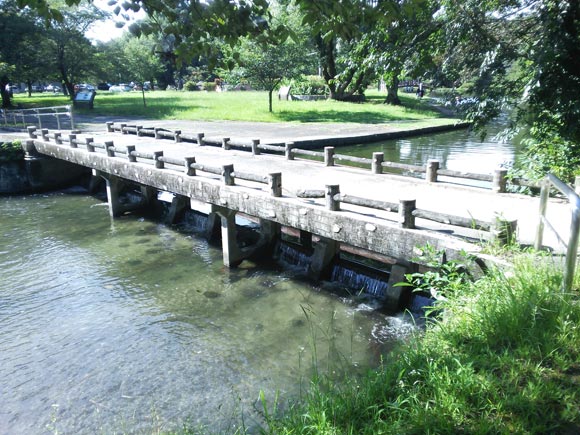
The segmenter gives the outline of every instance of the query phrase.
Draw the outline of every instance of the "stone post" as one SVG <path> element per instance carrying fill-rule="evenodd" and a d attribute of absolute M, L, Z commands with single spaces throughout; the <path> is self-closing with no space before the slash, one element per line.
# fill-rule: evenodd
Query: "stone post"
<path fill-rule="evenodd" d="M 36 133 L 35 133 L 37 129 L 35 126 L 28 126 L 27 129 L 29 137 L 29 138 L 34 139 L 38 138 L 37 137 Z"/>
<path fill-rule="evenodd" d="M 334 166 L 334 147 L 325 147 L 324 150 L 324 161 L 326 166 Z"/>
<path fill-rule="evenodd" d="M 440 166 L 440 162 L 437 160 L 431 159 L 427 161 L 426 168 L 426 181 L 430 183 L 434 183 L 437 182 L 438 174 L 438 170 Z"/>
<path fill-rule="evenodd" d="M 335 200 L 334 196 L 340 193 L 340 189 L 339 185 L 326 185 L 326 201 L 327 209 L 333 211 L 340 211 L 340 201 Z"/>
<path fill-rule="evenodd" d="M 107 132 L 111 133 L 114 132 L 114 122 L 108 121 L 107 123 L 106 121 L 107 131 Z"/>
<path fill-rule="evenodd" d="M 199 146 L 203 146 L 204 144 L 204 133 L 198 133 L 197 136 L 197 142 Z"/>
<path fill-rule="evenodd" d="M 94 143 L 94 139 L 89 137 L 90 138 L 85 138 L 85 142 L 87 151 L 90 152 L 95 152 L 95 148 L 93 144 Z"/>
<path fill-rule="evenodd" d="M 136 146 L 134 145 L 127 145 L 126 147 L 127 153 L 127 157 L 129 161 L 129 162 L 133 163 L 137 162 L 137 158 L 136 156 L 132 154 L 136 150 Z"/>
<path fill-rule="evenodd" d="M 258 139 L 252 139 L 252 143 L 251 147 L 252 151 L 252 155 L 259 155 L 260 153 L 259 147 L 258 146 L 260 142 L 260 140 Z"/>
<path fill-rule="evenodd" d="M 505 193 L 507 190 L 507 175 L 508 171 L 504 168 L 499 168 L 494 171 L 492 185 L 492 191 L 499 193 Z"/>
<path fill-rule="evenodd" d="M 163 169 L 164 167 L 164 162 L 162 159 L 163 155 L 163 151 L 154 151 L 153 153 L 155 164 L 155 168 L 158 169 Z"/>
<path fill-rule="evenodd" d="M 374 152 L 372 155 L 372 165 L 371 170 L 373 174 L 381 174 L 382 172 L 382 164 L 384 160 L 384 153 L 380 152 Z"/>
<path fill-rule="evenodd" d="M 155 127 L 154 130 L 155 139 L 161 139 L 161 137 L 162 137 L 160 132 L 162 129 L 158 127 Z"/>
<path fill-rule="evenodd" d="M 269 188 L 270 186 L 272 196 L 277 197 L 281 197 L 282 195 L 282 174 L 280 173 L 269 173 L 268 176 Z"/>
<path fill-rule="evenodd" d="M 502 217 L 496 214 L 494 217 L 490 231 L 491 231 L 492 240 L 498 243 L 499 245 L 504 246 L 512 244 L 515 240 L 515 237 L 517 229 L 517 220 L 509 220 Z"/>
<path fill-rule="evenodd" d="M 49 135 L 49 130 L 47 129 L 43 129 L 41 130 L 42 138 L 44 141 L 48 141 L 50 140 Z"/>
<path fill-rule="evenodd" d="M 76 134 L 69 134 L 68 136 L 69 142 L 69 146 L 72 148 L 77 148 L 78 146 L 76 142 Z"/>
<path fill-rule="evenodd" d="M 196 161 L 195 157 L 185 157 L 184 159 L 185 169 L 186 175 L 191 176 L 195 176 L 196 172 L 195 168 L 191 167 L 192 164 L 197 162 Z"/>
<path fill-rule="evenodd" d="M 416 200 L 399 200 L 399 222 L 401 227 L 407 229 L 415 229 L 415 218 L 413 212 L 416 208 Z"/>
<path fill-rule="evenodd" d="M 230 148 L 230 143 L 229 145 L 230 138 L 226 137 L 224 138 L 222 138 L 222 148 L 225 150 L 229 150 Z"/>
<path fill-rule="evenodd" d="M 285 156 L 287 160 L 294 160 L 293 152 L 292 151 L 295 145 L 294 142 L 287 142 L 285 145 Z"/>
<path fill-rule="evenodd" d="M 62 133 L 60 132 L 55 132 L 54 135 L 55 143 L 60 145 L 61 144 L 63 143 L 62 137 Z"/>
<path fill-rule="evenodd" d="M 175 143 L 180 143 L 182 141 L 181 136 L 181 130 L 175 130 L 174 133 L 174 139 Z"/>
<path fill-rule="evenodd" d="M 120 132 L 123 134 L 128 134 L 128 131 L 126 130 L 127 124 L 123 123 L 121 123 L 120 126 Z"/>
<path fill-rule="evenodd" d="M 234 171 L 234 167 L 233 163 L 228 165 L 223 165 L 222 168 L 222 178 L 225 185 L 230 186 L 234 186 L 235 182 L 233 175 L 232 175 Z"/>
<path fill-rule="evenodd" d="M 106 152 L 108 157 L 115 157 L 115 153 L 114 142 L 112 141 L 108 141 L 104 143 Z"/>

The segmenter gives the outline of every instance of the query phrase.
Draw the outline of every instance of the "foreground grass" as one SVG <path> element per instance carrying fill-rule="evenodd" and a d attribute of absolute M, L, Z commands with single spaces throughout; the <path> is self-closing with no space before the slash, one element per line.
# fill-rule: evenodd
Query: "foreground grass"
<path fill-rule="evenodd" d="M 580 433 L 580 304 L 578 290 L 568 295 L 560 291 L 561 276 L 556 267 L 523 256 L 516 260 L 514 271 L 509 276 L 497 271 L 467 286 L 445 303 L 443 315 L 429 325 L 424 335 L 415 338 L 385 359 L 383 366 L 362 379 L 348 378 L 338 386 L 322 376 L 315 380 L 307 397 L 282 416 L 269 418 L 265 434 L 316 434 L 458 434 L 575 434 Z"/>
<path fill-rule="evenodd" d="M 423 100 L 419 100 L 411 94 L 401 94 L 403 106 L 393 106 L 381 104 L 386 96 L 375 91 L 368 91 L 366 103 L 349 103 L 330 100 L 309 102 L 301 101 L 274 101 L 274 112 L 268 113 L 267 92 L 229 92 L 223 93 L 207 92 L 157 91 L 146 93 L 146 107 L 143 106 L 142 96 L 140 92 L 113 94 L 104 91 L 97 93 L 94 110 L 79 109 L 79 113 L 90 113 L 94 115 L 102 115 L 132 117 L 140 117 L 163 120 L 179 119 L 184 120 L 217 120 L 275 122 L 321 122 L 380 123 L 395 121 L 429 121 L 434 124 L 441 123 L 441 115 L 435 111 Z M 70 100 L 63 96 L 51 94 L 33 94 L 30 98 L 25 94 L 16 94 L 13 103 L 24 107 L 41 107 L 70 104 Z"/>

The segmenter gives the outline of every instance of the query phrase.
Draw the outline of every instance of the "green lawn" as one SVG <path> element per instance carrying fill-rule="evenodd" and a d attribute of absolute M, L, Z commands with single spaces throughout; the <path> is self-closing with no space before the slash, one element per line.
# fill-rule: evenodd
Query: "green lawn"
<path fill-rule="evenodd" d="M 142 94 L 138 92 L 111 94 L 105 91 L 99 91 L 96 96 L 93 110 L 79 109 L 80 113 L 87 112 L 95 115 L 132 116 L 155 119 L 256 121 L 263 122 L 324 122 L 369 123 L 373 124 L 399 120 L 419 121 L 443 117 L 423 100 L 419 100 L 412 94 L 401 93 L 402 106 L 393 106 L 382 104 L 386 95 L 373 91 L 368 91 L 366 103 L 349 103 L 330 100 L 307 102 L 274 100 L 272 113 L 268 113 L 268 100 L 266 92 L 229 92 L 223 93 L 207 92 L 159 91 L 145 93 L 147 107 L 143 106 Z M 43 107 L 70 104 L 70 100 L 63 96 L 51 94 L 33 94 L 31 98 L 24 94 L 16 94 L 13 103 L 22 107 Z"/>

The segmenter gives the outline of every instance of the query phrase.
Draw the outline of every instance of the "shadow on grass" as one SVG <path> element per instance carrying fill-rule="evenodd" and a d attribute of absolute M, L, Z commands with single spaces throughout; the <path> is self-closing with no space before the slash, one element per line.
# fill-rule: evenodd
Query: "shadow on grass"
<path fill-rule="evenodd" d="M 313 122 L 356 123 L 377 124 L 399 119 L 386 113 L 382 114 L 374 111 L 337 111 L 327 110 L 323 111 L 317 110 L 312 110 L 308 111 L 282 111 L 273 115 L 281 121 L 292 122 L 300 122 L 304 123 Z"/>

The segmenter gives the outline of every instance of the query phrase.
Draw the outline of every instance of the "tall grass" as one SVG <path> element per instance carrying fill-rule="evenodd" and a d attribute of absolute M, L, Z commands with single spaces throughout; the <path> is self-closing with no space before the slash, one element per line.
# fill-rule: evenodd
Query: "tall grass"
<path fill-rule="evenodd" d="M 454 434 L 458 433 L 473 434 L 523 433 L 536 434 L 580 434 L 580 307 L 578 291 L 566 295 L 560 291 L 561 275 L 556 267 L 549 262 L 522 255 L 515 259 L 514 267 L 510 274 L 497 270 L 473 283 L 466 284 L 461 291 L 453 294 L 444 302 L 439 317 L 429 324 L 424 333 L 415 337 L 385 359 L 381 368 L 359 379 L 352 377 L 338 385 L 319 375 L 303 402 L 295 404 L 290 412 L 270 422 L 266 432 L 273 434 Z"/>
<path fill-rule="evenodd" d="M 252 121 L 265 122 L 336 122 L 359 123 L 380 123 L 402 120 L 424 122 L 428 125 L 437 125 L 450 120 L 444 119 L 424 101 L 407 94 L 402 94 L 403 106 L 393 106 L 382 104 L 384 96 L 375 91 L 370 91 L 366 103 L 350 103 L 331 100 L 319 101 L 275 101 L 273 113 L 268 112 L 268 100 L 266 92 L 195 92 L 173 91 L 154 91 L 146 94 L 146 106 L 144 107 L 140 92 L 119 93 L 113 94 L 103 91 L 97 93 L 94 104 L 94 109 L 78 109 L 79 112 L 88 114 L 159 119 Z M 48 94 L 33 94 L 31 98 L 24 94 L 16 94 L 13 103 L 25 107 L 39 107 L 69 104 L 70 100 L 63 96 Z"/>

